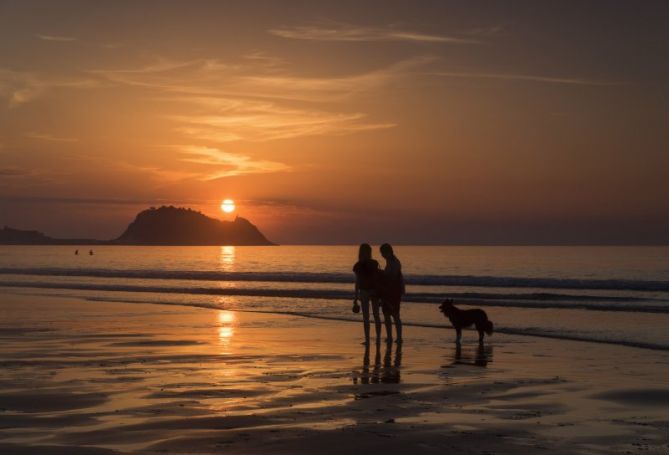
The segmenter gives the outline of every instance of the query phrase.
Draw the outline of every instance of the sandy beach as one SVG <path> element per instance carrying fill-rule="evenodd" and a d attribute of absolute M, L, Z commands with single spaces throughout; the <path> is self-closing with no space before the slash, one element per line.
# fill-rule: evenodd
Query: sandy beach
<path fill-rule="evenodd" d="M 669 355 L 665 352 L 599 344 L 496 334 L 480 348 L 474 333 L 466 331 L 461 349 L 455 347 L 452 330 L 408 327 L 404 346 L 380 344 L 367 349 L 360 343 L 362 330 L 359 324 L 291 316 L 158 305 L 87 301 L 68 298 L 5 294 L 0 301 L 1 338 L 0 450 L 6 454 L 209 453 L 357 453 L 382 450 L 386 453 L 457 451 L 461 453 L 669 453 L 669 420 L 665 415 L 669 400 Z"/>

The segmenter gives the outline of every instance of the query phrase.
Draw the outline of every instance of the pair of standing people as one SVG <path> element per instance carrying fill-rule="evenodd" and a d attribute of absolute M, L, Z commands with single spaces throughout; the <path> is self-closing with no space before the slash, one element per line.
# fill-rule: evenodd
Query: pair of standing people
<path fill-rule="evenodd" d="M 381 270 L 377 261 L 372 258 L 372 247 L 368 244 L 361 244 L 359 248 L 359 255 L 358 262 L 352 267 L 356 278 L 355 289 L 354 312 L 358 307 L 358 302 L 361 303 L 364 325 L 365 341 L 368 345 L 370 338 L 370 305 L 371 307 L 376 331 L 377 343 L 380 339 L 381 325 L 379 307 L 383 311 L 387 337 L 387 341 L 392 341 L 392 325 L 395 324 L 398 344 L 402 342 L 402 325 L 400 317 L 400 306 L 401 298 L 404 293 L 404 282 L 400 260 L 395 256 L 392 246 L 386 243 L 380 246 L 380 252 L 386 263 L 385 268 Z"/>

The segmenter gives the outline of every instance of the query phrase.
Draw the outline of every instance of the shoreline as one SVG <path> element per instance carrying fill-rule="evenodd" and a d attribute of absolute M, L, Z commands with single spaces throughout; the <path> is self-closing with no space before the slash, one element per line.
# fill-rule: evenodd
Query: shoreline
<path fill-rule="evenodd" d="M 232 307 L 204 302 L 152 300 L 126 298 L 115 293 L 105 297 L 79 295 L 75 297 L 65 294 L 30 292 L 31 286 L 9 286 L 8 289 L 16 289 L 15 295 L 29 295 L 37 297 L 43 296 L 60 298 L 65 297 L 77 298 L 92 302 L 141 304 L 190 307 L 214 310 L 229 310 L 262 314 L 295 316 L 319 320 L 334 321 L 352 323 L 360 323 L 360 316 L 350 316 L 319 314 L 307 311 L 285 310 L 242 309 L 237 305 Z M 574 341 L 586 343 L 607 344 L 605 345 L 669 352 L 669 345 L 647 341 L 598 338 L 592 336 L 575 334 L 543 332 L 535 328 L 506 327 L 497 325 L 494 330 L 496 334 L 543 338 L 560 341 Z M 403 325 L 409 327 L 452 330 L 450 323 L 439 315 L 441 323 L 419 322 L 404 320 Z M 75 290 L 66 286 L 62 288 L 53 288 L 33 286 L 32 289 L 52 289 L 56 291 Z M 560 311 L 585 311 L 590 312 L 594 310 L 579 308 L 553 308 Z M 464 301 L 460 303 L 465 307 L 481 304 L 476 301 L 472 302 Z M 149 289 L 140 292 L 140 294 L 153 294 Z M 485 308 L 491 307 L 495 308 L 495 305 L 479 305 Z M 537 309 L 546 310 L 550 308 L 541 308 L 529 307 L 529 309 Z M 404 303 L 405 313 L 407 306 L 414 302 Z M 192 294 L 198 297 L 206 297 L 206 295 Z M 92 289 L 85 288 L 77 290 L 88 291 Z M 646 312 L 630 312 L 631 314 L 638 313 L 642 314 Z M 466 333 L 474 329 L 465 329 Z M 526 308 L 521 306 L 511 308 Z M 24 288 L 27 292 L 21 292 Z M 612 313 L 620 313 L 618 310 Z M 4 286 L 0 282 L 0 287 Z"/>

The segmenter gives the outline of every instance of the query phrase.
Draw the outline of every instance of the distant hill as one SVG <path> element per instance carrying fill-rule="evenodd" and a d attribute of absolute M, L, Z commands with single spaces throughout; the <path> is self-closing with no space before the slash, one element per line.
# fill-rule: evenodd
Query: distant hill
<path fill-rule="evenodd" d="M 134 245 L 188 245 L 192 246 L 217 245 L 274 245 L 251 222 L 238 216 L 234 221 L 222 221 L 208 217 L 201 213 L 190 209 L 170 206 L 143 210 L 118 238 L 108 241 L 85 239 L 59 239 L 50 237 L 37 231 L 15 229 L 5 226 L 0 232 L 0 244 L 11 245 L 75 245 L 98 244 Z"/>
<path fill-rule="evenodd" d="M 152 245 L 273 245 L 251 222 L 238 216 L 234 221 L 222 221 L 208 217 L 201 213 L 190 209 L 164 206 L 159 208 L 153 208 L 140 212 L 123 234 L 111 242 L 117 244 Z"/>
<path fill-rule="evenodd" d="M 0 232 L 0 243 L 5 244 L 49 244 L 55 240 L 37 231 L 32 231 L 15 229 L 5 226 Z"/>
<path fill-rule="evenodd" d="M 77 245 L 75 244 L 83 245 L 98 244 L 102 243 L 101 241 L 89 239 L 58 239 L 47 236 L 39 231 L 31 230 L 23 230 L 15 229 L 5 226 L 0 232 L 0 244 L 11 245 Z"/>

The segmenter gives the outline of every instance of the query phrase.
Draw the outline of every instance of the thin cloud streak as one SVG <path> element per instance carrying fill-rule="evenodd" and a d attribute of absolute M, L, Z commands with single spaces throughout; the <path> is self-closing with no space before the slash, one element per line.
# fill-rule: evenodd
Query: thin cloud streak
<path fill-rule="evenodd" d="M 244 155 L 226 152 L 217 148 L 202 146 L 182 146 L 180 151 L 184 156 L 181 160 L 185 162 L 193 163 L 207 166 L 207 171 L 200 175 L 200 180 L 209 181 L 221 178 L 248 174 L 269 173 L 287 171 L 290 169 L 287 165 L 277 162 L 262 160 L 256 160 Z"/>
<path fill-rule="evenodd" d="M 122 169 L 142 174 L 151 179 L 170 183 L 192 179 L 196 179 L 200 177 L 199 173 L 180 170 L 174 170 L 152 166 L 143 166 L 123 161 L 114 163 L 114 165 Z"/>
<path fill-rule="evenodd" d="M 137 68 L 111 69 L 89 70 L 89 73 L 98 74 L 108 77 L 115 74 L 145 74 L 162 73 L 189 67 L 195 67 L 200 66 L 205 67 L 212 60 L 200 59 L 181 61 L 176 61 L 168 59 L 160 58 L 154 63 Z"/>
<path fill-rule="evenodd" d="M 27 134 L 26 133 L 26 137 L 47 141 L 54 142 L 58 142 L 75 143 L 80 141 L 76 138 L 65 137 L 61 137 L 55 136 L 51 134 L 45 133 L 32 132 Z"/>
<path fill-rule="evenodd" d="M 415 57 L 398 62 L 383 68 L 349 76 L 335 77 L 304 77 L 285 74 L 278 74 L 245 77 L 244 81 L 250 91 L 282 93 L 285 97 L 297 100 L 318 102 L 340 100 L 348 96 L 382 87 L 409 74 L 413 69 L 434 61 L 433 57 Z"/>
<path fill-rule="evenodd" d="M 282 27 L 271 29 L 267 33 L 283 38 L 301 40 L 347 42 L 383 42 L 394 41 L 403 42 L 463 44 L 479 44 L 480 41 L 469 38 L 451 36 L 427 34 L 419 32 L 404 30 L 399 30 L 391 28 L 346 26 L 335 27 L 307 26 Z"/>
<path fill-rule="evenodd" d="M 579 78 L 546 76 L 525 74 L 493 73 L 465 72 L 457 72 L 443 71 L 441 72 L 435 72 L 425 73 L 425 75 L 454 78 L 485 79 L 493 79 L 515 81 L 524 81 L 557 84 L 597 86 L 610 86 L 623 85 L 619 82 L 601 81 Z"/>
<path fill-rule="evenodd" d="M 89 89 L 99 87 L 102 85 L 101 81 L 88 78 L 77 78 L 43 77 L 32 73 L 0 68 L 0 98 L 6 98 L 9 107 L 12 108 L 18 107 L 33 100 L 54 89 Z"/>
<path fill-rule="evenodd" d="M 170 116 L 171 119 L 185 126 L 177 127 L 177 131 L 201 140 L 216 142 L 227 142 L 240 140 L 257 141 L 264 141 L 314 135 L 345 134 L 368 130 L 392 128 L 395 123 L 374 123 L 365 121 L 366 114 L 354 113 L 345 114 L 283 107 L 270 102 L 260 102 L 249 100 L 206 97 L 195 98 L 182 98 L 183 101 L 205 106 L 216 113 L 210 115 Z"/>
<path fill-rule="evenodd" d="M 96 47 L 104 49 L 116 49 L 120 48 L 124 46 L 124 44 L 117 42 L 86 41 L 83 41 L 77 38 L 69 36 L 48 35 L 42 34 L 36 34 L 35 37 L 43 41 L 51 42 L 70 43 L 75 43 L 79 46 L 90 47 Z"/>
<path fill-rule="evenodd" d="M 63 42 L 69 42 L 76 41 L 77 39 L 73 37 L 64 36 L 48 35 L 40 34 L 36 34 L 36 38 L 37 37 L 42 40 L 46 41 Z"/>
<path fill-rule="evenodd" d="M 337 102 L 359 93 L 375 90 L 403 77 L 413 69 L 434 59 L 426 57 L 408 59 L 383 68 L 349 76 L 331 77 L 303 77 L 276 71 L 278 61 L 257 52 L 250 60 L 255 61 L 260 54 L 260 64 L 231 64 L 213 59 L 181 61 L 161 60 L 154 64 L 134 69 L 98 70 L 90 72 L 106 79 L 111 83 L 143 88 L 164 93 L 158 100 L 190 104 L 199 109 L 194 113 L 169 114 L 165 116 L 177 123 L 176 130 L 192 138 L 217 143 L 241 140 L 260 141 L 329 134 L 349 134 L 357 132 L 395 127 L 395 123 L 370 121 L 363 112 L 346 113 L 292 106 L 293 101 L 316 103 Z"/>
<path fill-rule="evenodd" d="M 206 59 L 183 61 L 176 61 L 161 59 L 157 63 L 138 68 L 89 70 L 88 73 L 101 77 L 113 83 L 140 87 L 181 94 L 209 96 L 229 96 L 268 99 L 279 99 L 312 102 L 335 101 L 350 95 L 376 88 L 409 74 L 410 70 L 436 60 L 425 56 L 406 59 L 382 68 L 348 76 L 328 77 L 302 77 L 283 71 L 277 72 L 276 62 L 270 69 L 263 60 L 260 65 L 253 65 L 253 59 L 247 59 L 251 64 L 230 64 L 214 59 Z"/>

